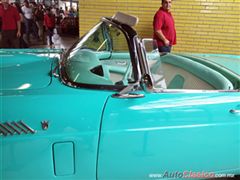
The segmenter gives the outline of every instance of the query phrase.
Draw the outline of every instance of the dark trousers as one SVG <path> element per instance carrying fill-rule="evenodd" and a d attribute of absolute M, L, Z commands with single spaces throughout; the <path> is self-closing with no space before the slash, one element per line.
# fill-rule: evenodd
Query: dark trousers
<path fill-rule="evenodd" d="M 53 43 L 52 39 L 54 28 L 49 28 L 47 29 L 48 37 L 49 45 L 53 45 Z"/>
<path fill-rule="evenodd" d="M 15 30 L 2 30 L 2 34 L 1 47 L 4 48 L 19 48 L 19 39 L 17 37 L 17 33 L 16 35 L 17 31 Z"/>
<path fill-rule="evenodd" d="M 25 25 L 25 31 L 28 43 L 30 42 L 30 34 L 32 33 L 35 39 L 36 38 L 38 40 L 39 40 L 38 31 L 38 29 L 35 22 L 31 19 L 26 19 L 26 17 L 24 21 Z"/>
<path fill-rule="evenodd" d="M 172 46 L 160 46 L 158 47 L 159 51 L 160 52 L 171 52 L 171 50 Z"/>

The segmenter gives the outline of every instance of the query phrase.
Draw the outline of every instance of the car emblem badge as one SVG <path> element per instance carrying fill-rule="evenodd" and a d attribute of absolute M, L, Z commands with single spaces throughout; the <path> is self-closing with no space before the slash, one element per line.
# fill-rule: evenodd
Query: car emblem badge
<path fill-rule="evenodd" d="M 49 121 L 43 121 L 41 122 L 42 128 L 43 130 L 47 130 L 49 125 Z"/>

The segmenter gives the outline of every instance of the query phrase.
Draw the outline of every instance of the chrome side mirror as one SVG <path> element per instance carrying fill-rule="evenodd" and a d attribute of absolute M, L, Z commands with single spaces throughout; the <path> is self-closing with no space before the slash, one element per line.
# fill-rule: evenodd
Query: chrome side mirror
<path fill-rule="evenodd" d="M 139 82 L 135 82 L 137 83 L 130 84 L 118 93 L 113 94 L 112 97 L 115 98 L 119 98 L 123 99 L 128 98 L 140 98 L 144 97 L 144 94 L 134 93 L 136 92 L 133 92 L 137 90 L 139 86 Z"/>

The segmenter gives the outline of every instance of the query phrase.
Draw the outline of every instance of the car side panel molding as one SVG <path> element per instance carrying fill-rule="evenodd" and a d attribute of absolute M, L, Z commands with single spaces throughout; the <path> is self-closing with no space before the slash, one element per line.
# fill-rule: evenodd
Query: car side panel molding
<path fill-rule="evenodd" d="M 18 121 L 6 122 L 0 123 L 0 137 L 1 135 L 5 136 L 11 135 L 30 134 L 35 134 L 36 132 L 37 131 L 33 129 L 28 125 L 21 120 L 22 121 Z"/>

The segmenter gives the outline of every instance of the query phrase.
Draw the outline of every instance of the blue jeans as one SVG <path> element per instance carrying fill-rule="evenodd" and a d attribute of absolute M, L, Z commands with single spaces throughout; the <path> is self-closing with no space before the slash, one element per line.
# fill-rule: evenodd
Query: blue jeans
<path fill-rule="evenodd" d="M 26 17 L 24 21 L 25 25 L 25 31 L 28 43 L 30 42 L 30 34 L 33 33 L 33 36 L 37 39 L 39 39 L 37 28 L 36 23 L 31 19 L 26 19 Z"/>
<path fill-rule="evenodd" d="M 160 46 L 158 47 L 159 51 L 160 52 L 171 52 L 171 50 L 172 46 Z"/>

